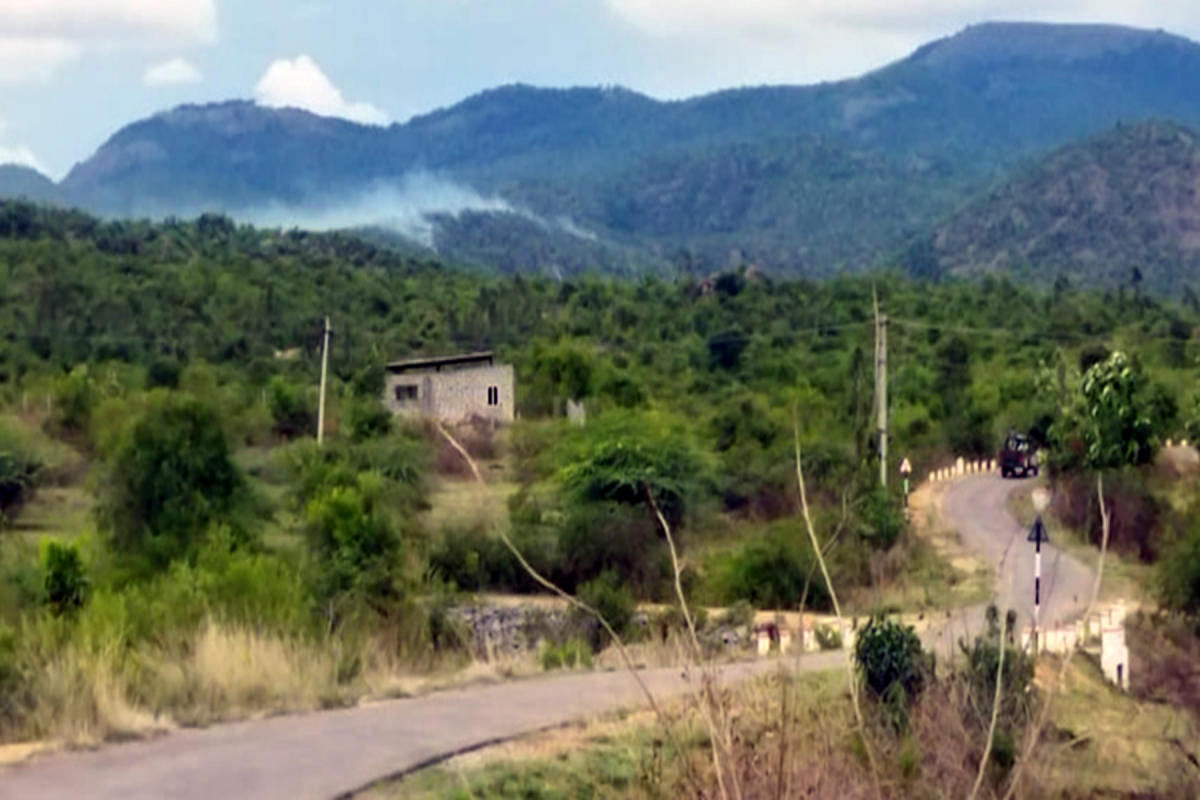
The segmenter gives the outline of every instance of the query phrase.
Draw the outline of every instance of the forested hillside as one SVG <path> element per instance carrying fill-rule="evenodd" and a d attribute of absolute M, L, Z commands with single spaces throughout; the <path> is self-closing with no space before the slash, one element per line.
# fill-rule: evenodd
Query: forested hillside
<path fill-rule="evenodd" d="M 399 214 L 434 215 L 420 224 L 434 233 L 420 238 L 447 257 L 529 273 L 576 274 L 588 268 L 672 273 L 694 267 L 710 271 L 756 264 L 776 274 L 816 275 L 881 264 L 1022 161 L 1119 124 L 1159 118 L 1200 125 L 1200 45 L 1166 33 L 1105 26 L 984 24 L 924 46 L 912 56 L 853 80 L 810 86 L 741 88 L 676 102 L 659 102 L 623 89 L 500 87 L 400 125 L 373 127 L 240 101 L 181 107 L 128 125 L 69 173 L 59 188 L 64 202 L 109 215 L 189 215 L 212 209 L 272 223 L 336 218 L 340 224 L 387 224 Z M 407 183 L 415 173 L 426 180 L 415 187 Z"/>
<path fill-rule="evenodd" d="M 1161 122 L 1124 126 L 1054 153 L 969 205 L 937 229 L 932 238 L 932 255 L 937 264 L 920 264 L 919 250 L 912 251 L 917 267 L 973 277 L 991 271 L 1009 271 L 1047 286 L 1060 279 L 1079 285 L 1099 284 L 1185 297 L 1190 304 L 1197 306 L 1196 286 L 1200 273 L 1200 148 L 1195 131 L 1170 123 Z"/>

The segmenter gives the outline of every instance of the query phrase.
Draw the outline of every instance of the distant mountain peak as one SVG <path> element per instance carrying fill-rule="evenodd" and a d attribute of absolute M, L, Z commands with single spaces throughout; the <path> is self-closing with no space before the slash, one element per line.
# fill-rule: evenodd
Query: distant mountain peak
<path fill-rule="evenodd" d="M 1186 38 L 1162 31 L 1103 24 L 1061 24 L 997 21 L 971 25 L 955 35 L 927 44 L 914 53 L 912 60 L 931 67 L 951 67 L 1019 60 L 1046 63 L 1067 63 L 1091 60 L 1111 55 L 1121 55 L 1146 46 L 1169 47 L 1189 47 L 1195 44 Z"/>

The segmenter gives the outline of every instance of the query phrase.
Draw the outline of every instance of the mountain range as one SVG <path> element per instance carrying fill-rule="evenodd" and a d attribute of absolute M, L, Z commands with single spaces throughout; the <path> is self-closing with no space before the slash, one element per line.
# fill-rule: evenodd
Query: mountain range
<path fill-rule="evenodd" d="M 369 126 L 241 101 L 179 107 L 123 127 L 57 185 L 11 168 L 0 170 L 0 193 L 65 204 L 110 216 L 188 216 L 214 209 L 248 221 L 287 226 L 360 227 L 379 239 L 401 234 L 452 259 L 512 270 L 636 272 L 643 269 L 710 270 L 753 263 L 780 274 L 819 275 L 889 263 L 941 275 L 1013 268 L 1047 281 L 1062 272 L 1112 283 L 1139 259 L 1149 284 L 1169 292 L 1178 281 L 1197 278 L 1189 244 L 1159 246 L 1151 255 L 1130 246 L 1131 229 L 1102 227 L 1123 201 L 1150 220 L 1141 231 L 1190 244 L 1195 197 L 1185 197 L 1186 171 L 1168 179 L 1200 119 L 1200 44 L 1168 33 L 1110 26 L 986 23 L 925 45 L 908 57 L 855 79 L 816 85 L 742 88 L 666 103 L 620 88 L 545 89 L 519 85 L 496 88 L 400 125 Z M 1104 147 L 1139 154 L 1128 165 L 1102 159 Z M 1106 204 L 1096 204 L 1095 170 L 1106 170 Z M 1035 219 L 1046 230 L 1004 220 Z M 1101 237 L 1080 243 L 1099 224 Z M 1175 193 L 1162 203 L 1158 190 Z"/>

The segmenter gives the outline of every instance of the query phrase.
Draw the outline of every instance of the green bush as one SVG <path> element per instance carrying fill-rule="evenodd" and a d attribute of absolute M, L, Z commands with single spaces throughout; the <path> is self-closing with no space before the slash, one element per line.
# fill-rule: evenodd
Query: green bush
<path fill-rule="evenodd" d="M 36 484 L 42 465 L 27 443 L 15 432 L 0 425 L 0 527 L 4 526 L 8 518 L 30 498 Z"/>
<path fill-rule="evenodd" d="M 72 545 L 49 541 L 43 548 L 41 556 L 43 580 L 44 601 L 56 616 L 75 611 L 83 605 L 87 596 L 89 584 L 78 549 Z"/>
<path fill-rule="evenodd" d="M 599 613 L 618 636 L 625 637 L 629 631 L 636 611 L 636 602 L 632 593 L 616 572 L 607 572 L 580 586 L 577 592 L 578 599 Z M 576 611 L 577 622 L 587 631 L 587 638 L 594 651 L 599 651 L 608 641 L 608 632 L 589 615 Z"/>
<path fill-rule="evenodd" d="M 348 412 L 350 434 L 353 441 L 360 442 L 385 436 L 391 432 L 393 424 L 393 416 L 389 409 L 376 397 L 359 397 L 350 402 Z"/>
<path fill-rule="evenodd" d="M 248 507 L 250 498 L 245 480 L 231 458 L 221 423 L 214 410 L 187 396 L 170 395 L 155 398 L 146 412 L 127 432 L 112 459 L 99 499 L 98 514 L 113 546 L 120 554 L 158 570 L 173 560 L 192 556 L 212 523 L 230 523 L 241 539 L 247 535 L 237 516 Z"/>
<path fill-rule="evenodd" d="M 719 596 L 725 604 L 743 600 L 762 608 L 790 609 L 798 607 L 803 601 L 807 609 L 829 610 L 832 606 L 829 594 L 805 531 L 793 520 L 773 525 L 762 538 L 749 541 L 721 561 L 715 577 Z"/>
<path fill-rule="evenodd" d="M 1163 604 L 1170 609 L 1190 615 L 1200 617 L 1200 526 L 1196 526 L 1174 545 L 1157 567 L 1158 589 Z"/>
<path fill-rule="evenodd" d="M 547 671 L 561 668 L 572 669 L 579 667 L 589 669 L 593 666 L 592 651 L 586 642 L 572 638 L 560 644 L 547 643 L 543 646 L 539 658 L 542 668 Z"/>
<path fill-rule="evenodd" d="M 267 402 L 278 435 L 288 439 L 313 433 L 316 427 L 316 404 L 307 397 L 305 392 L 282 376 L 274 376 L 268 383 L 266 388 Z"/>
<path fill-rule="evenodd" d="M 618 574 L 634 592 L 643 597 L 657 596 L 666 584 L 664 578 L 669 572 L 667 547 L 658 526 L 647 508 L 614 503 L 583 503 L 572 510 L 559 528 L 557 550 L 560 558 L 553 575 L 568 591 L 607 572 Z"/>
<path fill-rule="evenodd" d="M 867 686 L 876 698 L 881 698 L 897 685 L 910 697 L 916 694 L 922 686 L 924 678 L 923 650 L 914 629 L 891 620 L 873 616 L 859 631 L 855 640 L 855 660 Z"/>
<path fill-rule="evenodd" d="M 814 632 L 815 638 L 819 648 L 823 651 L 836 650 L 841 649 L 843 645 L 843 641 L 841 633 L 835 626 L 829 625 L 818 625 Z"/>
<path fill-rule="evenodd" d="M 900 539 L 908 525 L 900 499 L 893 496 L 884 489 L 876 488 L 868 494 L 861 518 L 860 537 L 875 549 L 888 550 Z"/>
<path fill-rule="evenodd" d="M 336 486 L 309 502 L 305 513 L 306 531 L 311 548 L 317 558 L 315 576 L 318 594 L 322 599 L 362 601 L 375 610 L 383 612 L 396 605 L 405 593 L 402 577 L 402 543 L 398 534 L 378 508 L 378 482 L 365 480 L 357 487 Z"/>
<path fill-rule="evenodd" d="M 689 505 L 711 481 L 709 463 L 696 445 L 691 427 L 683 419 L 651 412 L 614 411 L 595 420 L 568 439 L 562 456 L 560 479 L 564 487 L 581 502 L 611 502 L 638 506 L 646 503 L 648 493 L 653 496 L 661 512 L 673 527 L 681 522 Z"/>

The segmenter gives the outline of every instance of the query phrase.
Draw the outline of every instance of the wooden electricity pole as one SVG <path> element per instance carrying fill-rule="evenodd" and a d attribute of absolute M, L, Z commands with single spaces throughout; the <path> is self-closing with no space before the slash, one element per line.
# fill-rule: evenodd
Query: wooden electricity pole
<path fill-rule="evenodd" d="M 318 446 L 323 445 L 323 440 L 325 413 L 325 404 L 329 347 L 330 338 L 332 333 L 329 317 L 326 316 L 324 322 L 321 371 L 319 397 L 317 432 L 317 440 Z"/>
<path fill-rule="evenodd" d="M 887 333 L 888 317 L 880 314 L 877 295 L 873 292 L 874 300 L 876 340 L 875 344 L 876 358 L 875 367 L 876 389 L 877 427 L 879 438 L 880 476 L 881 486 L 887 487 L 888 460 L 887 455 L 888 429 L 887 370 Z"/>

